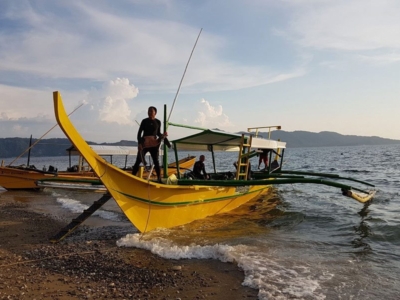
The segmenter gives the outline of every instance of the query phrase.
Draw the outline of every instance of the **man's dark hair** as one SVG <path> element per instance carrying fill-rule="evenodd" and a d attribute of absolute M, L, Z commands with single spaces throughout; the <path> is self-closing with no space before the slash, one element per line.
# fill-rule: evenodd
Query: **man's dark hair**
<path fill-rule="evenodd" d="M 154 110 L 157 115 L 157 108 L 153 106 L 150 106 L 149 109 L 154 109 Z"/>

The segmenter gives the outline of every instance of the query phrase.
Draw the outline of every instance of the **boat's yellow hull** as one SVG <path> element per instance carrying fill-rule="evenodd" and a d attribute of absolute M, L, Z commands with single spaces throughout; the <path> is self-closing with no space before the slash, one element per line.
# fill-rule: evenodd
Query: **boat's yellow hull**
<path fill-rule="evenodd" d="M 268 191 L 270 185 L 263 185 L 242 187 L 204 186 L 184 186 L 161 184 L 145 180 L 127 173 L 107 162 L 90 148 L 74 127 L 68 118 L 62 103 L 61 97 L 58 92 L 54 92 L 54 105 L 57 122 L 66 135 L 93 169 L 128 218 L 140 232 L 150 231 L 158 227 L 167 228 L 178 226 L 219 213 L 227 212 Z"/>
<path fill-rule="evenodd" d="M 104 168 L 99 165 L 99 169 L 105 172 L 101 179 L 122 210 L 128 218 L 135 226 L 141 232 L 153 230 L 158 227 L 169 228 L 188 223 L 194 220 L 201 219 L 211 215 L 227 212 L 236 208 L 254 198 L 268 191 L 269 186 L 235 187 L 188 186 L 168 185 L 151 182 L 132 176 L 127 177 L 118 170 Z"/>

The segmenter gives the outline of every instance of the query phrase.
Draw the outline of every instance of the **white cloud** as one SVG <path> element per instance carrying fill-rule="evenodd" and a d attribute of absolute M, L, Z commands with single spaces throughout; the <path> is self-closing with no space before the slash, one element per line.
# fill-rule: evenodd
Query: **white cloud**
<path fill-rule="evenodd" d="M 281 72 L 274 70 L 268 70 L 264 67 L 250 66 L 243 66 L 236 64 L 230 64 L 222 62 L 217 62 L 216 57 L 214 62 L 213 58 L 207 62 L 201 61 L 191 66 L 196 70 L 192 80 L 192 74 L 186 77 L 184 86 L 186 92 L 206 92 L 232 90 L 236 90 L 269 84 L 294 78 L 303 76 L 306 74 L 306 70 L 303 66 L 295 67 L 288 72 Z M 208 68 L 203 68 L 205 63 Z M 203 63 L 203 67 L 199 65 Z"/>
<path fill-rule="evenodd" d="M 360 55 L 359 54 L 358 59 L 363 62 L 367 62 L 371 64 L 382 65 L 384 65 L 396 63 L 400 62 L 400 53 L 385 53 L 387 54 L 364 55 Z"/>
<path fill-rule="evenodd" d="M 0 84 L 0 92 L 1 96 L 0 103 L 1 119 L 35 118 L 41 116 L 41 117 L 45 116 L 48 120 L 54 119 L 53 107 L 51 102 L 52 96 L 52 92 L 43 90 L 42 91 L 33 89 L 9 86 Z"/>
<path fill-rule="evenodd" d="M 382 1 L 378 0 L 365 1 L 361 0 L 348 1 L 344 0 L 337 1 L 301 1 L 289 2 L 295 9 L 293 14 L 293 18 L 288 27 L 288 32 L 279 31 L 283 34 L 286 34 L 299 43 L 301 46 L 322 49 L 353 51 L 369 50 L 386 48 L 387 49 L 400 49 L 400 40 L 396 37 L 400 36 L 400 2 L 393 0 Z"/>
<path fill-rule="evenodd" d="M 224 128 L 231 127 L 234 125 L 230 121 L 228 116 L 223 113 L 223 109 L 221 105 L 213 106 L 207 101 L 205 99 L 201 99 L 198 105 L 198 109 L 197 116 L 194 122 L 208 128 L 217 128 L 221 129 Z"/>
<path fill-rule="evenodd" d="M 189 54 L 193 43 L 188 37 L 196 37 L 197 29 L 186 25 L 166 20 L 125 17 L 120 13 L 108 7 L 95 6 L 78 1 L 69 1 L 68 4 L 58 3 L 60 10 L 65 9 L 74 12 L 66 15 L 39 10 L 32 12 L 32 8 L 18 6 L 22 16 L 27 15 L 32 16 L 18 21 L 26 23 L 26 29 L 17 31 L 4 31 L 0 33 L 0 54 L 3 58 L 0 62 L 0 69 L 15 72 L 27 72 L 55 78 L 79 78 L 105 81 L 122 75 L 136 78 L 136 82 L 144 82 L 141 85 L 163 88 L 174 86 L 181 73 L 182 66 Z M 203 47 L 219 41 L 209 34 L 208 40 Z M 19 16 L 15 15 L 11 18 L 15 20 Z M 179 76 L 175 75 L 179 69 Z"/>
<path fill-rule="evenodd" d="M 71 112 L 78 103 L 88 103 L 72 115 L 71 119 L 86 139 L 100 142 L 121 139 L 135 139 L 137 126 L 133 120 L 145 118 L 148 105 L 160 106 L 173 97 L 201 25 L 204 28 L 186 74 L 173 118 L 196 124 L 203 127 L 229 130 L 233 119 L 237 128 L 245 128 L 251 120 L 262 120 L 274 123 L 282 118 L 294 128 L 303 129 L 304 122 L 297 113 L 298 107 L 304 107 L 309 114 L 319 115 L 320 101 L 329 97 L 330 102 L 342 108 L 359 99 L 364 99 L 366 91 L 373 103 L 386 99 L 382 109 L 394 106 L 398 92 L 395 76 L 399 60 L 400 2 L 390 0 L 350 1 L 306 0 L 256 1 L 250 2 L 234 1 L 230 10 L 214 1 L 195 5 L 168 0 L 109 2 L 71 0 L 66 2 L 46 0 L 39 2 L 23 0 L 2 2 L 0 12 L 2 27 L 0 34 L 0 128 L 1 136 L 10 136 L 14 130 L 35 129 L 41 134 L 55 123 L 51 94 L 53 90 L 61 90 L 67 112 Z M 283 106 L 284 114 L 269 114 L 266 120 L 264 110 L 243 111 L 242 106 L 244 98 L 257 107 Z M 331 124 L 340 124 L 344 114 L 330 112 Z M 397 120 L 394 111 L 389 109 L 384 115 L 386 119 Z M 379 126 L 363 123 L 366 133 Z M 210 14 L 205 25 L 198 11 Z M 336 130 L 323 124 L 321 130 Z M 225 18 L 211 18 L 223 13 Z M 375 115 L 373 110 L 364 114 Z M 392 68 L 382 68 L 389 63 Z M 222 99 L 217 102 L 209 99 Z"/>
<path fill-rule="evenodd" d="M 106 95 L 105 99 L 102 102 L 101 106 L 99 110 L 99 117 L 101 121 L 112 122 L 117 123 L 121 125 L 135 125 L 131 117 L 131 111 L 127 102 L 129 100 L 134 98 L 138 95 L 139 91 L 134 85 L 130 85 L 128 79 L 124 78 L 118 78 L 114 81 L 110 81 L 104 88 Z"/>
<path fill-rule="evenodd" d="M 58 3 L 60 10 L 67 9 L 73 13 L 65 15 L 17 5 L 21 15 L 14 14 L 13 19 L 18 18 L 26 24 L 27 29 L 18 31 L 5 31 L 0 34 L 0 54 L 4 59 L 0 60 L 0 69 L 12 72 L 23 72 L 51 78 L 77 78 L 104 81 L 121 76 L 135 79 L 136 84 L 143 89 L 170 91 L 175 89 L 191 51 L 199 29 L 185 24 L 162 19 L 140 18 L 122 14 L 112 9 L 98 5 L 94 6 L 80 1 L 71 1 L 66 4 Z M 241 89 L 289 79 L 295 77 L 301 76 L 305 73 L 294 66 L 292 71 L 281 72 L 256 65 L 246 66 L 238 62 L 227 62 L 222 51 L 226 45 L 225 36 L 220 36 L 204 31 L 201 36 L 184 83 L 186 91 Z M 21 16 L 28 16 L 22 20 Z"/>
<path fill-rule="evenodd" d="M 5 112 L 1 112 L 3 113 L 0 113 L 0 119 L 7 120 L 9 119 L 6 113 Z"/>
<path fill-rule="evenodd" d="M 125 131 L 132 131 L 132 126 L 136 125 L 130 103 L 136 98 L 139 92 L 138 88 L 126 78 L 118 78 L 107 82 L 97 89 L 93 89 L 89 92 L 83 91 L 74 93 L 61 91 L 66 110 L 71 114 L 71 119 L 75 125 L 79 127 L 81 132 L 91 135 L 94 132 L 100 131 L 99 141 L 103 141 L 109 139 L 103 136 L 111 133 L 113 139 L 117 131 L 123 136 Z M 2 130 L 0 130 L 0 136 L 22 136 L 28 134 L 32 134 L 35 136 L 40 136 L 56 124 L 52 99 L 52 91 L 5 86 L 0 85 L 0 91 L 3 101 L 0 101 L 0 118 Z M 115 123 L 111 127 L 109 123 Z M 53 136 L 53 132 L 47 136 Z M 138 107 L 138 111 L 143 110 Z"/>

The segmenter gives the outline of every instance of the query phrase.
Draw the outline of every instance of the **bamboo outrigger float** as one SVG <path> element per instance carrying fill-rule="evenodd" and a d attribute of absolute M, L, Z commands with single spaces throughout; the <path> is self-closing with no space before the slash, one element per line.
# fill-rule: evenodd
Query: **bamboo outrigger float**
<path fill-rule="evenodd" d="M 344 195 L 351 196 L 361 202 L 369 201 L 374 196 L 374 191 L 370 192 L 335 182 L 320 179 L 304 178 L 305 174 L 289 174 L 281 170 L 286 143 L 269 139 L 258 138 L 251 135 L 230 134 L 214 130 L 205 130 L 196 134 L 172 141 L 174 146 L 176 161 L 178 161 L 178 151 L 186 150 L 209 151 L 231 151 L 236 150 L 238 154 L 237 169 L 233 176 L 228 172 L 218 173 L 215 169 L 211 176 L 211 180 L 194 180 L 182 177 L 177 164 L 177 178 L 163 178 L 163 184 L 129 174 L 107 162 L 93 151 L 70 122 L 63 105 L 60 92 L 53 92 L 55 114 L 59 126 L 88 163 L 128 218 L 140 232 L 146 232 L 159 227 L 168 228 L 181 225 L 216 214 L 227 212 L 269 191 L 274 184 L 302 183 L 315 183 L 328 185 L 341 188 Z M 249 159 L 258 154 L 254 149 L 273 149 L 277 154 L 275 158 L 280 158 L 280 166 L 274 170 L 253 173 L 254 180 L 249 178 Z M 337 179 L 344 179 L 356 181 L 350 178 L 341 178 L 336 175 L 332 175 Z M 167 162 L 164 154 L 164 168 L 168 168 Z M 364 195 L 354 197 L 358 192 Z M 169 125 L 180 126 L 170 122 Z M 315 176 L 324 177 L 322 173 Z M 168 174 L 168 170 L 164 170 L 164 174 Z"/>

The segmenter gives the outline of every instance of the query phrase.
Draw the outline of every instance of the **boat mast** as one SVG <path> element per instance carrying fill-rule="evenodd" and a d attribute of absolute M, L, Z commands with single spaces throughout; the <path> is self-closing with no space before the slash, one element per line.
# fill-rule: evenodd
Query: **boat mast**
<path fill-rule="evenodd" d="M 30 137 L 29 147 L 28 156 L 27 162 L 27 166 L 29 169 L 30 161 L 31 150 L 32 140 L 32 134 Z"/>

